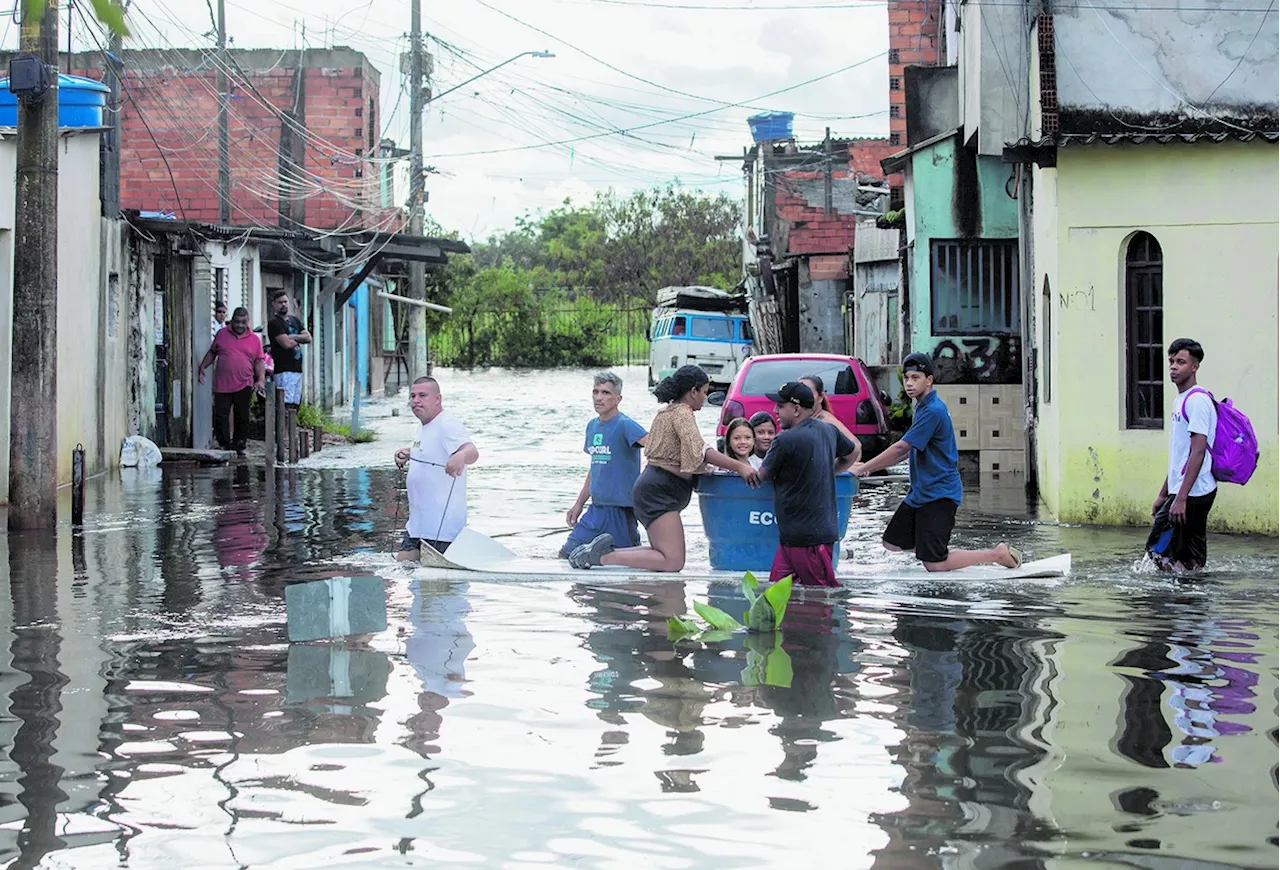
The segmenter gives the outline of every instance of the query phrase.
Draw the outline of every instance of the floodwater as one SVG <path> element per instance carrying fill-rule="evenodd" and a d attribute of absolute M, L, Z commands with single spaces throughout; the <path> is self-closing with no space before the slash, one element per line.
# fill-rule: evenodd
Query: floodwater
<path fill-rule="evenodd" d="M 1017 541 L 1035 558 L 1071 550 L 1077 573 L 1063 582 L 867 584 L 793 603 L 782 642 L 791 685 L 758 684 L 760 650 L 744 650 L 742 639 L 672 648 L 664 621 L 708 599 L 733 612 L 743 602 L 730 585 L 677 577 L 619 586 L 590 571 L 559 582 L 416 581 L 390 560 L 405 513 L 391 451 L 414 433 L 402 396 L 364 408 L 378 443 L 328 448 L 269 487 L 257 466 L 117 472 L 91 481 L 84 534 L 8 537 L 9 595 L 0 595 L 0 861 L 11 867 L 88 868 L 548 867 L 1200 868 L 1277 866 L 1277 548 L 1274 539 L 1214 537 L 1208 575 L 1180 580 L 1135 571 L 1142 531 L 1067 527 L 1036 521 L 1015 481 L 973 481 L 960 516 L 959 542 Z M 588 373 L 443 373 L 446 404 L 468 422 L 483 457 L 471 476 L 471 524 L 524 553 L 553 553 L 558 525 L 582 479 L 581 429 L 590 415 Z M 285 588 L 295 581 L 373 573 L 386 577 L 388 629 L 344 644 L 287 643 Z M 844 544 L 847 559 L 882 561 L 877 536 L 903 489 L 894 484 L 863 490 Z M 634 369 L 623 409 L 646 423 L 655 406 Z M 687 516 L 696 543 L 696 506 Z"/>

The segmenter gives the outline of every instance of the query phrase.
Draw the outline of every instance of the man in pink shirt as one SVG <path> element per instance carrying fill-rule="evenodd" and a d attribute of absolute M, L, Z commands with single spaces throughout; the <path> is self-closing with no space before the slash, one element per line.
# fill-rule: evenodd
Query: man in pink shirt
<path fill-rule="evenodd" d="M 249 410 L 252 391 L 265 394 L 265 357 L 261 338 L 249 330 L 249 317 L 247 309 L 240 307 L 234 310 L 229 327 L 219 331 L 198 368 L 198 382 L 204 384 L 205 370 L 217 361 L 213 385 L 215 437 L 221 449 L 235 449 L 240 455 L 244 454 L 249 423 Z M 228 416 L 234 411 L 234 442 L 228 434 Z"/>

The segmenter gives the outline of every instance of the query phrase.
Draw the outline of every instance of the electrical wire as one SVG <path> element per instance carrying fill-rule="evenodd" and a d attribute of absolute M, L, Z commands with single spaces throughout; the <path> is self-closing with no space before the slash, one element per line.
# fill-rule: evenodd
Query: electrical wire
<path fill-rule="evenodd" d="M 448 154 L 436 154 L 432 158 L 448 158 L 468 156 L 478 156 L 532 150 L 553 145 L 573 144 L 613 135 L 626 135 L 640 130 L 649 129 L 679 120 L 700 117 L 727 109 L 746 106 L 751 101 L 764 99 L 799 89 L 858 67 L 887 55 L 887 50 L 854 63 L 787 87 L 781 88 L 745 101 L 734 103 L 727 103 L 721 106 L 672 118 L 620 129 L 615 132 L 603 132 L 552 142 Z"/>

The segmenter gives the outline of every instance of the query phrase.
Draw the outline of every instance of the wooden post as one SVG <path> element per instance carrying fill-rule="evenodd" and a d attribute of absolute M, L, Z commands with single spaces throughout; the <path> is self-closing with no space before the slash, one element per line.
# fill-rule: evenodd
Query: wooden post
<path fill-rule="evenodd" d="M 296 464 L 300 456 L 299 443 L 299 434 L 297 428 L 297 409 L 286 405 L 285 410 L 286 431 L 285 437 L 288 448 L 288 460 L 290 464 Z"/>
<path fill-rule="evenodd" d="M 269 492 L 273 492 L 275 485 L 274 471 L 276 464 L 275 434 L 277 425 L 276 414 L 276 392 L 273 378 L 267 378 L 264 407 L 265 415 L 264 449 L 266 468 L 268 472 L 266 485 Z"/>
<path fill-rule="evenodd" d="M 309 434 L 306 430 L 302 430 L 297 433 L 298 440 L 297 445 L 299 458 L 306 459 L 310 454 L 310 439 Z"/>
<path fill-rule="evenodd" d="M 284 394 L 282 390 L 274 389 L 275 420 L 274 445 L 276 461 L 282 463 L 287 461 L 286 440 L 288 426 L 287 421 L 287 410 L 284 403 Z"/>
<path fill-rule="evenodd" d="M 313 428 L 313 433 L 312 444 L 313 452 L 317 453 L 321 452 L 323 445 L 323 427 L 318 425 Z"/>

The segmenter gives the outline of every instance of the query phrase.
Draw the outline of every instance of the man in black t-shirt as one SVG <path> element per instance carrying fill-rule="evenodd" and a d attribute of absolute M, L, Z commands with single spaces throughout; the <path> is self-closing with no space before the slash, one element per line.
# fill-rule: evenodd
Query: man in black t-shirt
<path fill-rule="evenodd" d="M 848 469 L 855 459 L 856 445 L 835 427 L 814 417 L 815 397 L 808 385 L 789 381 L 775 393 L 765 394 L 773 401 L 782 430 L 774 440 L 759 472 L 761 478 L 774 483 L 774 517 L 779 535 L 779 545 L 770 573 L 770 580 L 775 582 L 789 575 L 800 585 L 838 587 L 833 568 L 833 548 L 839 536 L 835 475 Z"/>
<path fill-rule="evenodd" d="M 298 409 L 301 402 L 302 390 L 302 353 L 301 346 L 312 342 L 312 337 L 297 317 L 289 315 L 289 300 L 287 291 L 280 289 L 271 295 L 274 315 L 268 323 L 267 328 L 270 350 L 274 364 L 274 378 L 277 388 L 283 391 L 285 407 L 286 442 L 291 446 L 290 456 L 297 442 L 296 430 Z"/>

